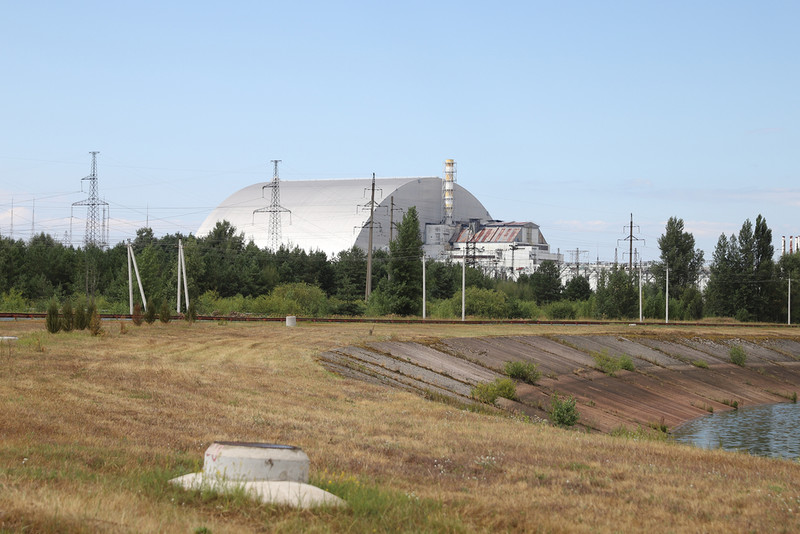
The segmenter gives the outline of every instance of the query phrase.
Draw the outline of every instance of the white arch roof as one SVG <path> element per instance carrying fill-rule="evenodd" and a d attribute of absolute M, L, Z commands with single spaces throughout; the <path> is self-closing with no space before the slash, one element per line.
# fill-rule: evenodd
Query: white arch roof
<path fill-rule="evenodd" d="M 280 180 L 280 204 L 292 213 L 281 213 L 281 244 L 308 250 L 322 250 L 330 257 L 339 252 L 350 248 L 355 244 L 365 250 L 368 246 L 368 228 L 371 178 L 338 180 Z M 395 209 L 393 219 L 394 223 L 400 222 L 406 209 L 416 205 L 424 237 L 424 224 L 440 224 L 443 219 L 441 196 L 442 179 L 437 177 L 415 177 L 411 178 L 388 178 L 376 179 L 373 248 L 386 248 L 389 242 L 390 208 L 393 199 Z M 198 236 L 208 235 L 218 221 L 227 220 L 248 240 L 252 239 L 256 245 L 263 248 L 270 247 L 272 242 L 268 229 L 270 213 L 253 213 L 269 206 L 271 201 L 271 188 L 263 188 L 271 182 L 261 182 L 246 187 L 234 193 L 213 210 L 197 231 Z M 464 188 L 455 183 L 455 195 L 454 221 L 465 221 L 475 218 L 485 221 L 492 219 L 484 206 Z"/>

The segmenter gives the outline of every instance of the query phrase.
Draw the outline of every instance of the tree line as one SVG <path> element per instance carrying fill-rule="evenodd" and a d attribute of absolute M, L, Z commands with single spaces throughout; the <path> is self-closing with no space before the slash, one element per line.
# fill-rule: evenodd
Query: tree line
<path fill-rule="evenodd" d="M 220 221 L 207 236 L 173 234 L 157 237 L 149 227 L 140 229 L 131 243 L 149 308 L 175 309 L 179 239 L 183 243 L 189 293 L 198 314 L 252 313 L 266 315 L 388 315 L 419 316 L 422 312 L 422 246 L 417 211 L 412 207 L 404 216 L 387 251 L 375 250 L 372 263 L 373 293 L 365 303 L 366 253 L 357 246 L 329 257 L 323 252 L 284 247 L 277 250 L 260 249 L 227 221 Z M 738 234 L 720 236 L 710 266 L 710 277 L 703 291 L 698 285 L 704 260 L 702 251 L 695 249 L 693 236 L 685 230 L 682 218 L 670 218 L 659 241 L 660 260 L 651 267 L 651 278 L 642 284 L 643 314 L 648 319 L 665 319 L 668 298 L 670 320 L 696 320 L 706 317 L 730 317 L 743 321 L 781 321 L 786 318 L 788 278 L 800 274 L 800 253 L 783 256 L 775 263 L 771 231 L 760 214 L 754 225 L 747 219 Z M 127 313 L 129 309 L 127 243 L 106 249 L 66 246 L 43 232 L 26 241 L 0 237 L 0 308 L 4 311 L 44 311 L 52 301 L 92 301 L 104 313 Z M 601 319 L 631 319 L 639 316 L 639 273 L 616 267 L 601 273 L 593 291 L 586 276 L 576 276 L 563 286 L 560 265 L 546 260 L 536 271 L 513 280 L 495 279 L 474 266 L 466 268 L 466 314 L 496 318 Z M 462 265 L 458 263 L 427 260 L 425 265 L 429 317 L 460 317 Z M 792 306 L 800 302 L 799 283 L 793 285 Z"/>

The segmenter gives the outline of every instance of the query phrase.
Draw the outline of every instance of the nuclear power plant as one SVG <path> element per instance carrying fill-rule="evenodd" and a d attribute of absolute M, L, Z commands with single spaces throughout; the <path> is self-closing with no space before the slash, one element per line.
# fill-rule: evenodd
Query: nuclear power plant
<path fill-rule="evenodd" d="M 309 251 L 320 250 L 330 257 L 355 246 L 367 251 L 371 241 L 373 250 L 388 249 L 389 242 L 396 236 L 396 226 L 410 207 L 415 207 L 418 213 L 424 253 L 429 258 L 442 261 L 463 259 L 489 273 L 516 278 L 520 273 L 533 271 L 544 260 L 563 261 L 562 255 L 552 253 L 538 225 L 532 222 L 505 222 L 495 219 L 474 195 L 457 183 L 456 161 L 449 159 L 444 162 L 443 177 L 371 178 L 333 180 L 300 180 L 280 181 L 278 174 L 278 161 L 273 159 L 274 171 L 272 181 L 253 184 L 235 192 L 214 209 L 198 229 L 197 236 L 207 235 L 219 221 L 226 220 L 259 247 L 275 249 L 279 246 L 298 247 Z"/>

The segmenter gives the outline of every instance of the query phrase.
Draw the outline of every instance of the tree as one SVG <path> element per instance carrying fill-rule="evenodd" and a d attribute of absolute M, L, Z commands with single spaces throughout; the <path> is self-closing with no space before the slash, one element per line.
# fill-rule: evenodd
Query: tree
<path fill-rule="evenodd" d="M 422 240 L 420 235 L 418 214 L 416 208 L 412 206 L 407 211 L 397 228 L 397 236 L 390 244 L 389 271 L 391 281 L 382 281 L 379 287 L 386 295 L 391 313 L 402 315 L 415 315 L 421 313 L 422 287 Z"/>
<path fill-rule="evenodd" d="M 592 292 L 589 280 L 584 276 L 576 276 L 568 282 L 564 290 L 564 297 L 569 300 L 576 301 L 582 301 L 587 300 L 591 297 Z"/>
<path fill-rule="evenodd" d="M 538 268 L 529 278 L 529 282 L 537 305 L 547 304 L 551 302 L 555 302 L 561 298 L 562 287 L 558 265 L 552 261 L 543 261 Z"/>
<path fill-rule="evenodd" d="M 666 269 L 669 268 L 669 295 L 679 299 L 686 289 L 696 286 L 703 263 L 703 251 L 695 248 L 695 241 L 692 234 L 684 231 L 684 220 L 672 216 L 667 222 L 665 232 L 658 240 L 661 261 L 654 264 L 654 275 L 660 287 L 665 287 L 666 275 Z"/>
<path fill-rule="evenodd" d="M 774 248 L 772 244 L 772 234 L 763 217 L 759 214 L 754 227 L 749 219 L 744 222 L 738 236 L 732 235 L 727 239 L 723 233 L 718 240 L 710 270 L 710 279 L 706 291 L 706 298 L 709 311 L 718 316 L 733 316 L 740 320 L 755 320 L 764 321 L 777 319 L 780 307 L 780 297 L 775 279 Z"/>
<path fill-rule="evenodd" d="M 637 314 L 638 294 L 634 276 L 615 266 L 610 272 L 601 272 L 596 293 L 596 310 L 600 317 L 607 318 L 624 318 L 633 317 Z"/>

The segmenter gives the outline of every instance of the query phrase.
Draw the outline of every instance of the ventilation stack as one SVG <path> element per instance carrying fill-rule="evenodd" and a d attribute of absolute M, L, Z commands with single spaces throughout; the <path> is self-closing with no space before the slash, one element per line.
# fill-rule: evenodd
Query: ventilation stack
<path fill-rule="evenodd" d="M 444 218 L 444 224 L 451 226 L 453 225 L 454 210 L 454 185 L 456 177 L 456 165 L 454 159 L 447 159 L 445 162 L 445 175 L 443 183 L 442 196 L 442 202 Z"/>

